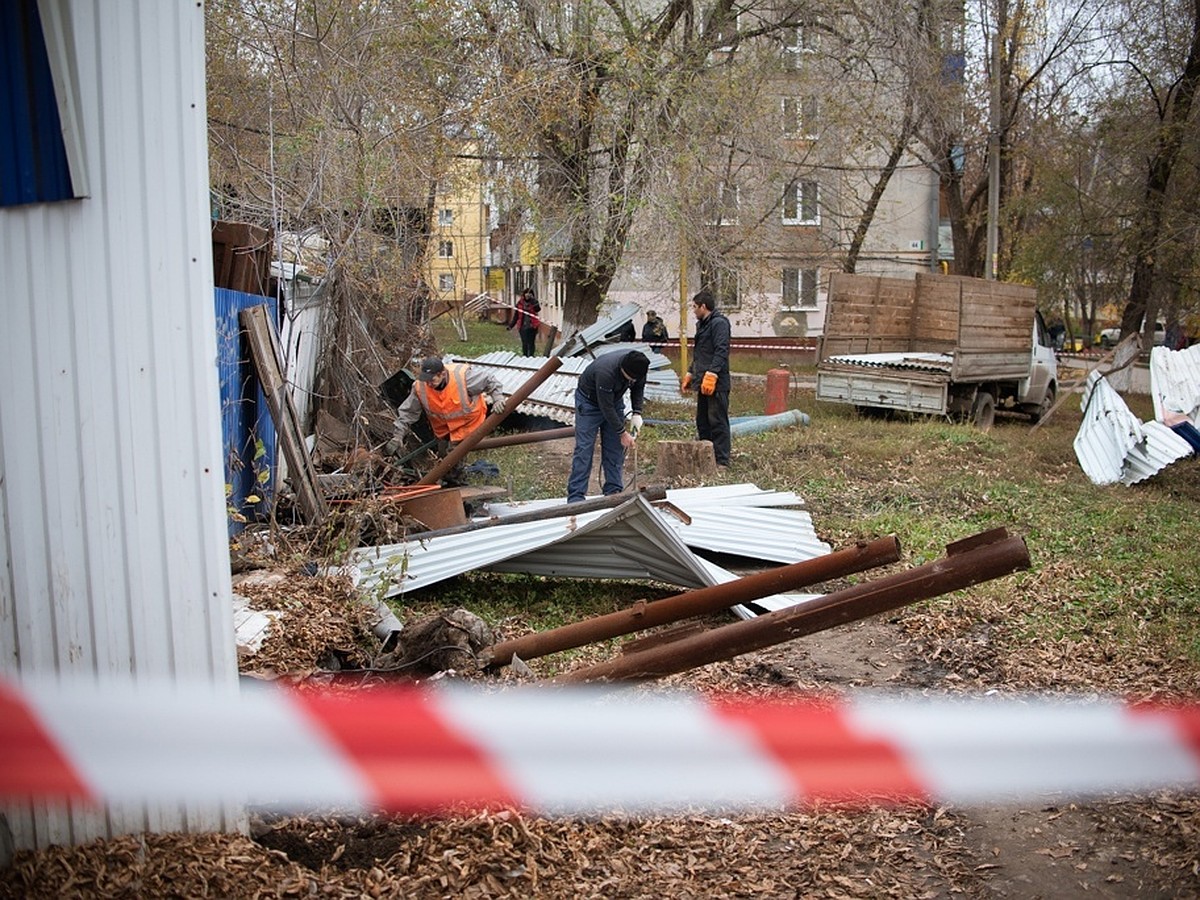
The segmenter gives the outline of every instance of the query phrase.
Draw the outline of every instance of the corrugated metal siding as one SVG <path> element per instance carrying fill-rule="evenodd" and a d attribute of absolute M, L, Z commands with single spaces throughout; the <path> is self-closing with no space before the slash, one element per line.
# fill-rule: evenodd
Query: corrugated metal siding
<path fill-rule="evenodd" d="M 327 281 L 312 291 L 305 290 L 306 286 L 293 281 L 291 294 L 286 304 L 280 331 L 280 338 L 285 360 L 286 376 L 303 435 L 315 432 L 313 417 L 313 400 L 316 375 L 323 347 L 329 313 L 326 301 L 328 294 Z"/>
<path fill-rule="evenodd" d="M 95 190 L 89 200 L 0 210 L 0 267 L 5 279 L 5 322 L 0 331 L 0 550 L 0 664 L 5 672 L 91 673 L 103 680 L 123 675 L 211 679 L 236 691 L 236 668 L 223 488 L 207 188 L 203 7 L 183 0 L 71 0 L 66 4 L 76 41 L 83 143 Z M 4 810 L 18 847 L 75 842 L 126 831 L 222 829 L 239 820 L 239 810 L 174 806 L 86 812 L 25 808 Z"/>
<path fill-rule="evenodd" d="M 50 61 L 37 3 L 6 3 L 0 5 L 0 95 L 6 101 L 0 104 L 0 206 L 63 200 L 74 196 L 59 110 L 52 78 Z"/>

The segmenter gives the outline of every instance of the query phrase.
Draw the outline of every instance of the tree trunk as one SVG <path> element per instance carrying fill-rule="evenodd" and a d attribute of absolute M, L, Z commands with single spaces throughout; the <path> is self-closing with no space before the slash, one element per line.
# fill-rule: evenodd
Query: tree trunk
<path fill-rule="evenodd" d="M 1187 61 L 1169 103 L 1164 109 L 1158 132 L 1157 151 L 1150 161 L 1137 241 L 1133 276 L 1129 298 L 1121 320 L 1121 338 L 1140 330 L 1148 310 L 1157 274 L 1157 251 L 1162 240 L 1163 218 L 1168 189 L 1200 80 L 1200 0 L 1193 4 L 1192 40 Z M 1145 327 L 1152 332 L 1154 323 L 1150 318 Z"/>

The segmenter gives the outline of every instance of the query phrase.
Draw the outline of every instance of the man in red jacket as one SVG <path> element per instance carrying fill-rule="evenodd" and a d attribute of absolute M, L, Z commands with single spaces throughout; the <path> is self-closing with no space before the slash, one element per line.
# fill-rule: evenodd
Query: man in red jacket
<path fill-rule="evenodd" d="M 516 304 L 516 311 L 512 321 L 507 327 L 510 330 L 516 327 L 520 336 L 522 347 L 522 355 L 528 357 L 536 355 L 535 344 L 540 325 L 540 304 L 536 299 L 535 293 L 532 288 L 526 288 L 522 293 Z"/>

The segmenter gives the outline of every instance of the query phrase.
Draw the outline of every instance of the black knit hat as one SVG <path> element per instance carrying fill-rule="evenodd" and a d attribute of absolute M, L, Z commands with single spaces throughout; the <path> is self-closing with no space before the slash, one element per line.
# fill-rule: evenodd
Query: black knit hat
<path fill-rule="evenodd" d="M 649 359 L 643 352 L 634 350 L 627 353 L 622 357 L 620 367 L 625 374 L 636 381 L 645 379 L 649 368 Z"/>

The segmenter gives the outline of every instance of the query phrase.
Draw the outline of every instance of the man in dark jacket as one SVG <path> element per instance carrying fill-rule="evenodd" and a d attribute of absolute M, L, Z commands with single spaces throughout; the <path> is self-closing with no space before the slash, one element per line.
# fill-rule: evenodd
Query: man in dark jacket
<path fill-rule="evenodd" d="M 697 321 L 690 366 L 681 383 L 682 391 L 697 390 L 696 425 L 699 439 L 712 441 L 716 465 L 726 467 L 730 464 L 731 440 L 729 417 L 729 393 L 731 384 L 729 362 L 731 327 L 728 318 L 717 309 L 715 299 L 706 287 L 693 297 L 693 311 Z"/>
<path fill-rule="evenodd" d="M 655 311 L 651 310 L 646 313 L 647 320 L 642 329 L 642 341 L 650 344 L 652 351 L 660 352 L 665 341 L 669 339 L 669 333 L 665 323 Z"/>
<path fill-rule="evenodd" d="M 602 493 L 607 496 L 620 493 L 623 489 L 623 469 L 626 450 L 634 445 L 637 433 L 642 426 L 642 408 L 649 359 L 643 352 L 635 350 L 623 353 L 619 351 L 602 355 L 584 369 L 580 376 L 575 396 L 575 446 L 567 488 L 567 503 L 584 501 L 591 474 L 595 442 L 598 433 L 601 441 Z M 624 419 L 624 394 L 629 390 L 632 414 L 628 431 Z"/>

